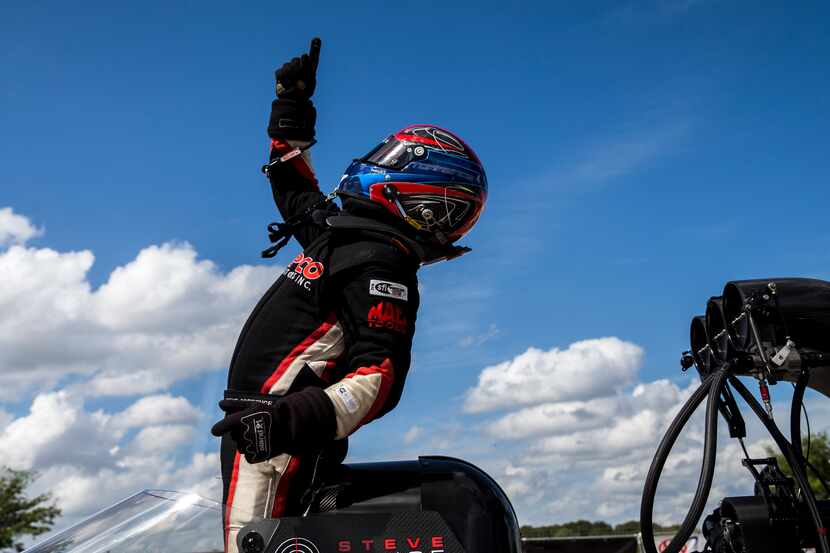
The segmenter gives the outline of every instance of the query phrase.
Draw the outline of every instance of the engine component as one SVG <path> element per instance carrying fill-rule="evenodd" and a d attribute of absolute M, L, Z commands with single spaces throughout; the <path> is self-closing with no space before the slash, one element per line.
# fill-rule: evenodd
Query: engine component
<path fill-rule="evenodd" d="M 684 371 L 694 362 L 703 381 L 676 416 L 658 447 L 645 482 L 641 507 L 641 527 L 645 552 L 654 553 L 652 516 L 658 480 L 671 449 L 683 428 L 704 397 L 708 397 L 703 461 L 699 482 L 692 504 L 675 537 L 664 551 L 668 553 L 678 553 L 699 519 L 711 487 L 711 475 L 716 456 L 717 412 L 727 420 L 731 436 L 740 440 L 746 456 L 744 464 L 756 480 L 755 495 L 725 498 L 718 509 L 703 522 L 707 540 L 705 551 L 731 553 L 795 553 L 803 547 L 812 547 L 823 553 L 830 553 L 825 521 L 830 521 L 830 502 L 817 501 L 805 474 L 808 468 L 816 472 L 830 496 L 830 486 L 804 456 L 801 447 L 800 418 L 805 389 L 808 385 L 830 396 L 830 283 L 814 279 L 784 278 L 727 282 L 722 295 L 708 298 L 705 317 L 693 317 L 690 329 L 690 350 L 681 356 L 681 365 Z M 733 387 L 749 406 L 770 434 L 792 470 L 795 481 L 784 476 L 774 459 L 750 459 L 742 440 L 746 434 L 745 425 L 732 393 Z M 791 442 L 787 440 L 775 424 L 768 384 L 775 385 L 781 379 L 796 382 L 791 409 Z M 739 379 L 738 374 L 757 378 L 763 406 Z"/>
<path fill-rule="evenodd" d="M 706 316 L 695 316 L 691 321 L 690 336 L 691 354 L 701 376 L 704 377 L 710 373 L 716 364 L 716 359 L 710 343 L 709 336 L 706 327 Z"/>
<path fill-rule="evenodd" d="M 778 379 L 796 381 L 802 368 L 828 369 L 815 372 L 809 386 L 830 397 L 830 282 L 803 278 L 776 278 L 727 282 L 723 292 L 723 312 L 730 341 L 737 357 L 742 359 L 749 373 L 763 371 L 769 376 L 771 384 Z"/>

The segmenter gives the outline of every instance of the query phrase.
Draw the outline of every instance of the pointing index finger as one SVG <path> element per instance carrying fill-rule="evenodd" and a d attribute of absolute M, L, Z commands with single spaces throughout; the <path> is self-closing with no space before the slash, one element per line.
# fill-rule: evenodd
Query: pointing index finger
<path fill-rule="evenodd" d="M 319 58 L 321 46 L 321 40 L 318 36 L 312 39 L 309 51 L 309 56 L 311 61 L 312 67 L 316 70 L 319 62 Z"/>

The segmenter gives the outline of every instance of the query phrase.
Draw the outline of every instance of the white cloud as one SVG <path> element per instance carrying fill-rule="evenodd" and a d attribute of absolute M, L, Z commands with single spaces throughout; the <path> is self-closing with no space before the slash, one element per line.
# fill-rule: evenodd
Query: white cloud
<path fill-rule="evenodd" d="M 13 416 L 9 413 L 2 409 L 0 409 L 0 432 L 2 432 L 13 419 Z"/>
<path fill-rule="evenodd" d="M 27 217 L 17 214 L 9 207 L 0 208 L 0 247 L 4 247 L 13 244 L 23 244 L 29 240 L 43 234 L 43 230 L 34 226 Z"/>
<path fill-rule="evenodd" d="M 586 457 L 594 460 L 603 457 L 612 458 L 634 449 L 654 444 L 659 438 L 658 434 L 661 429 L 661 415 L 651 410 L 645 410 L 627 417 L 614 418 L 606 420 L 607 427 L 581 432 L 576 432 L 566 435 L 546 437 L 531 448 L 535 452 L 565 454 L 572 458 Z"/>
<path fill-rule="evenodd" d="M 576 400 L 612 394 L 632 381 L 642 361 L 643 351 L 638 345 L 612 337 L 575 342 L 563 350 L 556 348 L 546 351 L 532 347 L 513 359 L 484 369 L 479 376 L 478 385 L 466 392 L 465 411 L 475 413 L 535 404 L 543 402 Z"/>
<path fill-rule="evenodd" d="M 411 445 L 423 435 L 423 428 L 417 425 L 413 425 L 415 426 L 410 427 L 408 431 L 404 434 L 404 445 Z"/>
<path fill-rule="evenodd" d="M 125 496 L 145 488 L 191 490 L 218 500 L 220 487 L 218 455 L 197 450 L 213 443 L 208 431 L 209 420 L 186 399 L 166 393 L 146 394 L 168 389 L 174 382 L 225 367 L 246 314 L 279 273 L 278 267 L 242 266 L 225 272 L 210 261 L 199 259 L 192 246 L 183 243 L 144 247 L 132 261 L 113 270 L 101 287 L 94 288 L 88 277 L 96 257 L 88 250 L 65 252 L 26 246 L 25 242 L 43 232 L 8 208 L 0 210 L 0 371 L 0 400 L 20 401 L 35 393 L 27 412 L 14 415 L 0 408 L 0 464 L 36 471 L 39 475 L 31 493 L 52 492 L 65 515 L 58 526 L 70 523 Z M 107 395 L 140 396 L 135 403 L 102 409 L 88 409 L 86 398 Z"/>
<path fill-rule="evenodd" d="M 219 460 L 217 454 L 196 453 L 183 465 L 178 465 L 168 457 L 157 455 L 145 457 L 142 463 L 123 463 L 119 466 L 92 471 L 77 465 L 55 465 L 39 470 L 40 476 L 33 486 L 32 493 L 51 492 L 63 512 L 63 518 L 55 527 L 59 529 L 73 523 L 96 511 L 143 489 L 174 489 L 178 491 L 193 491 L 209 499 L 220 500 Z"/>
<path fill-rule="evenodd" d="M 34 469 L 40 476 L 32 488 L 33 493 L 52 492 L 65 515 L 64 525 L 84 515 L 108 505 L 125 496 L 147 488 L 173 488 L 184 491 L 195 490 L 211 498 L 217 498 L 219 465 L 217 455 L 197 452 L 184 462 L 177 461 L 183 446 L 192 442 L 197 433 L 207 434 L 207 427 L 184 424 L 157 424 L 143 427 L 133 436 L 129 428 L 154 422 L 196 420 L 199 412 L 186 400 L 169 396 L 158 396 L 141 399 L 121 412 L 87 411 L 81 398 L 65 391 L 40 394 L 35 398 L 28 413 L 13 420 L 0 433 L 0 459 L 11 468 Z M 150 413 L 152 405 L 159 407 L 159 411 Z"/>
<path fill-rule="evenodd" d="M 140 430 L 128 447 L 129 452 L 142 455 L 167 452 L 176 450 L 178 447 L 190 442 L 194 436 L 194 427 L 187 425 L 161 425 L 159 426 L 150 426 Z"/>
<path fill-rule="evenodd" d="M 626 510 L 625 506 L 618 503 L 608 502 L 603 502 L 599 504 L 596 510 L 597 514 L 601 516 L 605 519 L 615 519 Z"/>
<path fill-rule="evenodd" d="M 179 467 L 169 473 L 159 474 L 155 484 L 156 487 L 196 493 L 205 498 L 220 502 L 222 497 L 221 486 L 221 477 L 219 473 L 220 460 L 218 453 L 212 452 L 208 453 L 198 452 L 193 454 L 188 464 Z"/>
<path fill-rule="evenodd" d="M 37 469 L 54 465 L 78 465 L 88 468 L 108 466 L 115 462 L 128 429 L 135 427 L 143 427 L 133 440 L 134 451 L 152 451 L 156 442 L 171 451 L 192 436 L 193 425 L 169 423 L 197 422 L 201 413 L 183 397 L 155 396 L 140 399 L 119 413 L 106 413 L 100 410 L 92 412 L 86 411 L 81 397 L 64 390 L 36 395 L 27 414 L 12 420 L 0 432 L 0 456 L 4 463 L 16 468 Z"/>
<path fill-rule="evenodd" d="M 495 323 L 491 323 L 486 331 L 477 335 L 469 335 L 464 337 L 460 340 L 459 345 L 464 348 L 474 347 L 478 347 L 491 340 L 499 336 L 502 333 Z"/>
<path fill-rule="evenodd" d="M 683 386 L 669 380 L 637 381 L 637 371 L 643 356 L 643 348 L 615 339 L 602 338 L 544 351 L 533 347 L 509 361 L 481 371 L 477 385 L 468 392 L 465 412 L 478 415 L 474 425 L 466 423 L 464 432 L 443 445 L 455 455 L 478 464 L 496 478 L 511 499 L 523 524 L 546 524 L 578 519 L 603 519 L 615 523 L 638 518 L 644 480 L 660 439 L 680 408 L 700 383 L 688 377 Z M 666 463 L 658 491 L 654 519 L 665 524 L 678 522 L 688 509 L 698 479 L 703 441 L 703 410 L 702 406 L 686 427 Z M 752 494 L 752 479 L 741 463 L 742 452 L 721 423 L 716 474 L 707 513 L 725 496 Z M 745 410 L 748 433 L 747 444 L 753 456 L 766 456 L 763 447 L 769 442 L 760 424 Z M 826 428 L 827 412 L 819 400 L 810 412 L 815 431 Z M 453 420 L 444 420 L 435 428 L 419 421 L 426 434 L 438 436 L 451 435 Z M 789 387 L 778 387 L 776 412 L 784 413 Z M 608 359 L 629 361 L 608 367 Z M 572 380 L 581 378 L 583 387 L 575 387 Z"/>
<path fill-rule="evenodd" d="M 4 463 L 14 468 L 29 469 L 58 463 L 70 465 L 77 463 L 97 467 L 109 457 L 109 451 L 117 442 L 120 434 L 106 431 L 107 416 L 100 412 L 89 413 L 83 410 L 81 402 L 66 392 L 62 391 L 36 396 L 27 415 L 13 420 L 0 435 L 0 456 Z"/>
<path fill-rule="evenodd" d="M 168 394 L 143 397 L 113 418 L 113 424 L 121 429 L 173 423 L 192 423 L 198 421 L 202 413 L 186 399 L 182 397 L 174 397 Z"/>
<path fill-rule="evenodd" d="M 547 403 L 509 413 L 489 425 L 485 430 L 489 435 L 501 439 L 509 440 L 522 439 L 536 435 L 544 435 L 570 433 L 576 430 L 594 428 L 604 425 L 617 408 L 618 402 L 613 398 L 600 398 L 587 401 L 559 402 Z"/>
<path fill-rule="evenodd" d="M 143 249 L 133 261 L 114 270 L 105 284 L 94 291 L 87 277 L 95 258 L 90 251 L 68 252 L 14 246 L 0 253 L 0 274 L 4 274 L 4 286 L 0 288 L 0 365 L 5 369 L 0 399 L 15 399 L 28 388 L 48 388 L 69 374 L 95 375 L 78 393 L 105 395 L 131 395 L 163 390 L 175 382 L 208 371 L 226 367 L 236 337 L 248 311 L 276 276 L 277 268 L 261 266 L 240 266 L 224 274 L 210 261 L 200 260 L 190 244 L 166 244 Z"/>
<path fill-rule="evenodd" d="M 256 284 L 254 293 L 258 298 L 263 291 L 263 285 L 270 283 L 274 276 L 274 268 L 243 266 L 235 269 L 226 275 L 220 273 L 214 263 L 208 260 L 198 260 L 195 250 L 187 243 L 147 247 L 131 262 L 114 270 L 105 284 L 94 294 L 92 305 L 99 323 L 109 328 L 122 331 L 155 333 L 197 328 L 218 313 L 226 313 L 229 307 L 238 307 L 240 302 L 247 305 L 252 295 L 251 285 Z"/>
<path fill-rule="evenodd" d="M 669 411 L 691 392 L 678 389 L 676 385 L 667 380 L 660 380 L 645 384 L 638 384 L 627 394 L 622 393 L 580 401 L 547 402 L 536 406 L 515 410 L 488 424 L 485 430 L 488 435 L 502 440 L 515 440 L 536 436 L 567 435 L 572 436 L 575 432 L 606 427 L 611 419 L 647 409 L 658 413 Z M 602 389 L 598 388 L 597 393 L 604 393 Z"/>
<path fill-rule="evenodd" d="M 68 522 L 143 488 L 185 489 L 216 499 L 219 492 L 218 455 L 196 451 L 193 443 L 208 439 L 205 416 L 186 399 L 168 394 L 146 395 L 125 408 L 89 411 L 83 401 L 90 394 L 144 394 L 164 390 L 178 380 L 225 366 L 245 314 L 275 276 L 276 268 L 243 266 L 224 273 L 185 243 L 146 247 L 129 263 L 114 270 L 104 285 L 94 290 L 87 277 L 95 259 L 90 251 L 66 252 L 25 247 L 19 230 L 15 243 L 0 252 L 0 273 L 5 279 L 0 291 L 0 366 L 3 370 L 0 398 L 17 398 L 26 387 L 44 389 L 70 374 L 77 382 L 63 391 L 38 393 L 26 414 L 16 418 L 0 409 L 0 459 L 14 467 L 35 469 L 42 475 L 32 492 L 54 491 Z M 599 338 L 548 350 L 532 348 L 510 360 L 484 369 L 466 397 L 464 410 L 484 418 L 479 428 L 453 420 L 440 421 L 446 431 L 437 431 L 426 423 L 414 424 L 403 434 L 404 445 L 471 458 L 494 475 L 513 499 L 523 523 L 541 523 L 583 518 L 636 519 L 643 479 L 660 435 L 696 383 L 685 388 L 667 380 L 635 383 L 644 352 L 639 346 L 616 338 Z M 670 523 L 686 509 L 699 467 L 700 421 L 695 419 L 665 467 L 658 520 Z M 729 493 L 748 493 L 751 489 L 737 446 L 732 443 L 720 454 L 713 500 Z M 753 453 L 762 450 L 763 441 L 752 443 Z"/>

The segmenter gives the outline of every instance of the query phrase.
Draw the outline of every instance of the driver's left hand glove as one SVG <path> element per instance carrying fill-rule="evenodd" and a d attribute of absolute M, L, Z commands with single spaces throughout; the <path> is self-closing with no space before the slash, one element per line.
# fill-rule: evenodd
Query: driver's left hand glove
<path fill-rule="evenodd" d="M 336 423 L 333 405 L 321 388 L 306 388 L 283 397 L 255 395 L 247 398 L 242 394 L 234 393 L 219 402 L 219 406 L 227 415 L 212 427 L 211 432 L 215 437 L 229 433 L 235 442 L 237 449 L 249 463 L 259 463 L 284 453 L 296 455 L 322 449 L 335 435 Z"/>

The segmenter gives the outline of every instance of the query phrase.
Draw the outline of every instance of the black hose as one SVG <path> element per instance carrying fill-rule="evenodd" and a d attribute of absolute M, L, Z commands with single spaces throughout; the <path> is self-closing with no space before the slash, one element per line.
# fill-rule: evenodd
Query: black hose
<path fill-rule="evenodd" d="M 640 520 L 642 544 L 647 553 L 658 553 L 654 544 L 653 525 L 653 505 L 656 493 L 657 483 L 667 457 L 662 452 L 671 450 L 682 429 L 703 400 L 708 395 L 714 376 L 710 375 L 701 384 L 683 406 L 674 419 L 661 441 L 655 454 L 645 482 L 641 505 Z"/>
<path fill-rule="evenodd" d="M 737 377 L 730 375 L 729 381 L 747 403 L 764 425 L 777 445 L 792 469 L 793 474 L 801 490 L 808 507 L 816 529 L 818 541 L 822 553 L 830 553 L 830 545 L 827 538 L 826 531 L 818 510 L 816 500 L 801 464 L 796 457 L 793 447 L 780 431 L 775 423 L 767 414 L 765 410 Z"/>
<path fill-rule="evenodd" d="M 801 441 L 801 413 L 805 391 L 809 380 L 809 371 L 805 369 L 801 371 L 795 386 L 791 405 L 790 418 L 790 439 L 794 453 L 798 461 L 802 471 L 806 472 L 805 466 L 806 462 Z"/>
<path fill-rule="evenodd" d="M 659 479 L 671 449 L 691 416 L 698 408 L 704 397 L 708 396 L 707 404 L 704 455 L 697 489 L 693 501 L 679 530 L 663 553 L 678 553 L 692 534 L 705 507 L 711 487 L 716 460 L 718 409 L 721 393 L 726 381 L 726 369 L 719 369 L 708 377 L 686 402 L 673 421 L 660 443 L 653 459 L 644 487 L 640 517 L 642 541 L 646 553 L 658 553 L 654 544 L 653 525 L 653 508 Z"/>

